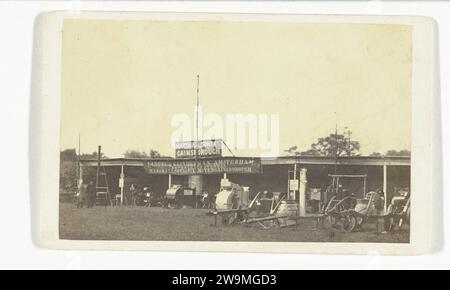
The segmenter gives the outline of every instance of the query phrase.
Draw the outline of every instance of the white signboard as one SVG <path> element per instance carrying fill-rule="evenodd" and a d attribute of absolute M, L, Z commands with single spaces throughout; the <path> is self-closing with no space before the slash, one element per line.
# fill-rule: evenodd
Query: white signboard
<path fill-rule="evenodd" d="M 180 142 L 176 142 L 175 147 L 176 148 L 175 155 L 178 158 L 193 157 L 197 154 L 198 157 L 202 157 L 215 156 L 217 157 L 222 156 L 222 139 L 216 140 L 204 140 L 194 141 Z"/>
<path fill-rule="evenodd" d="M 119 188 L 124 188 L 124 179 L 122 176 L 119 180 Z"/>

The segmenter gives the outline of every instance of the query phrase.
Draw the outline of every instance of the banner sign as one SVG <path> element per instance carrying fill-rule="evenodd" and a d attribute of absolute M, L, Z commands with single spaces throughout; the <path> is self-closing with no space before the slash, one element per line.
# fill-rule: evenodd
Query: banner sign
<path fill-rule="evenodd" d="M 190 158 L 195 157 L 197 150 L 197 157 L 212 157 L 216 156 L 217 157 L 222 156 L 222 139 L 216 140 L 202 140 L 196 141 L 176 142 L 175 147 L 175 158 Z"/>
<path fill-rule="evenodd" d="M 200 159 L 196 162 L 195 160 L 171 160 L 155 161 L 149 160 L 145 161 L 144 167 L 147 174 L 169 174 L 182 175 L 205 174 L 220 174 L 224 173 L 237 174 L 245 174 L 262 173 L 261 159 L 257 158 L 226 157 L 228 158 L 206 159 Z"/>

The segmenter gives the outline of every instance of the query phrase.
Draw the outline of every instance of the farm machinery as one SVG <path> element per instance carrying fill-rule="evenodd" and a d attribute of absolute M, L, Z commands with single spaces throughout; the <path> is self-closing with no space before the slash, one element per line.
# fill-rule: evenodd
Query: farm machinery
<path fill-rule="evenodd" d="M 269 193 L 268 191 L 258 192 L 250 202 L 249 187 L 242 186 L 234 183 L 225 178 L 221 179 L 221 188 L 216 198 L 215 209 L 207 212 L 206 215 L 214 217 L 214 225 L 217 225 L 220 217 L 220 224 L 227 225 L 238 223 L 247 224 L 257 223 L 266 229 L 268 223 L 275 221 L 278 225 L 282 225 L 286 224 L 282 220 L 286 219 L 293 215 L 297 215 L 298 210 L 295 204 L 287 204 L 286 197 L 284 194 L 277 192 Z"/>
<path fill-rule="evenodd" d="M 391 201 L 390 205 L 387 209 L 387 213 L 389 214 L 389 226 L 387 230 L 390 231 L 397 227 L 401 229 L 405 221 L 409 223 L 410 217 L 410 208 L 411 202 L 409 190 L 406 188 L 402 188 L 397 190 L 396 195 Z"/>
<path fill-rule="evenodd" d="M 226 225 L 231 224 L 246 219 L 250 210 L 249 197 L 249 188 L 241 186 L 237 184 L 233 183 L 225 177 L 221 181 L 220 191 L 216 196 L 215 201 L 214 210 L 206 212 L 206 215 L 210 216 L 214 216 L 214 222 L 217 226 L 217 220 L 220 215 L 221 219 L 221 224 Z"/>
<path fill-rule="evenodd" d="M 165 196 L 162 201 L 163 206 L 167 208 L 174 208 L 178 209 L 183 207 L 185 205 L 192 206 L 190 207 L 197 208 L 198 198 L 195 189 L 187 187 L 180 185 L 172 185 L 166 192 Z"/>
<path fill-rule="evenodd" d="M 364 175 L 358 176 L 332 175 L 332 183 L 328 190 L 331 197 L 321 211 L 324 217 L 332 227 L 339 228 L 345 232 L 352 232 L 362 230 L 363 224 L 371 220 L 376 220 L 377 232 L 387 233 L 397 226 L 400 230 L 404 221 L 409 219 L 410 205 L 409 190 L 405 189 L 392 199 L 386 211 L 386 202 L 384 193 L 380 190 L 372 191 L 365 193 L 366 178 Z M 339 177 L 357 178 L 362 177 L 364 180 L 363 194 L 362 198 L 357 198 L 354 193 L 345 195 L 340 192 L 339 181 Z M 383 220 L 384 228 L 380 230 L 380 220 Z M 386 220 L 390 220 L 388 226 L 384 225 Z"/>
<path fill-rule="evenodd" d="M 330 174 L 331 182 L 326 191 L 326 196 L 330 197 L 321 210 L 322 217 L 334 228 L 339 228 L 345 232 L 354 232 L 362 229 L 363 224 L 373 218 L 377 220 L 377 230 L 378 228 L 378 218 L 382 218 L 385 200 L 382 190 L 366 192 L 367 175 L 356 175 Z M 362 186 L 358 188 L 354 188 L 351 192 L 342 186 L 342 180 L 358 180 L 362 181 Z"/>
<path fill-rule="evenodd" d="M 163 198 L 158 194 L 150 189 L 150 187 L 144 187 L 140 190 L 138 190 L 135 199 L 135 204 L 138 206 L 148 207 L 157 206 L 161 206 L 163 201 Z"/>
<path fill-rule="evenodd" d="M 383 209 L 384 205 L 384 198 L 377 192 L 370 191 L 362 199 L 358 199 L 352 196 L 348 196 L 338 201 L 335 196 L 332 197 L 325 208 L 323 212 L 324 217 L 326 217 L 327 221 L 334 227 L 340 226 L 342 231 L 351 232 L 362 229 L 363 223 L 368 221 L 372 216 L 377 218 L 381 217 L 380 213 Z"/>
<path fill-rule="evenodd" d="M 363 229 L 364 225 L 369 222 L 376 222 L 377 232 L 388 232 L 395 228 L 401 228 L 405 221 L 409 220 L 410 205 L 409 190 L 404 190 L 391 200 L 389 206 L 385 205 L 386 201 L 383 191 L 379 190 L 366 192 L 366 175 L 331 175 L 331 183 L 327 190 L 320 194 L 318 200 L 314 195 L 318 189 L 310 190 L 309 199 L 320 205 L 317 210 L 311 211 L 314 207 L 310 206 L 310 211 L 304 214 L 299 213 L 299 201 L 295 199 L 290 199 L 288 194 L 264 191 L 257 193 L 250 202 L 248 188 L 233 183 L 226 179 L 222 179 L 220 191 L 217 195 L 215 209 L 208 211 L 205 215 L 214 217 L 214 226 L 219 223 L 223 225 L 240 224 L 245 225 L 256 224 L 264 228 L 293 226 L 298 227 L 299 221 L 308 219 L 316 221 L 314 228 L 322 228 L 325 221 L 332 228 L 336 228 L 346 233 L 359 231 Z M 340 185 L 343 178 L 362 180 L 363 187 L 355 187 L 350 191 Z"/>

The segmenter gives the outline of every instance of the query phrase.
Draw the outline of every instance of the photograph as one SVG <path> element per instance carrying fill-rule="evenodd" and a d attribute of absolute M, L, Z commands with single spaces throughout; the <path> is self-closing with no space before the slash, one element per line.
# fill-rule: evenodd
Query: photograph
<path fill-rule="evenodd" d="M 450 1 L 210 1 L 130 1 L 124 0 L 0 1 L 0 80 L 3 165 L 0 169 L 2 184 L 0 204 L 0 269 L 115 270 L 150 270 L 145 281 L 161 284 L 163 289 L 256 288 L 284 289 L 301 284 L 298 270 L 387 270 L 450 269 L 449 225 L 450 204 L 445 196 L 450 155 L 445 153 L 449 139 L 450 101 L 449 90 L 450 52 Z M 105 279 L 114 283 L 126 279 Z"/>

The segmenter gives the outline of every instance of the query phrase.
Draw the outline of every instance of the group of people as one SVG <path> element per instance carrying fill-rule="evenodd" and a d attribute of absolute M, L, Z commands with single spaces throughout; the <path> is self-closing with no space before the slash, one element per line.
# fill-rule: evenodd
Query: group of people
<path fill-rule="evenodd" d="M 77 208 L 82 208 L 85 206 L 88 208 L 93 208 L 95 204 L 96 196 L 96 187 L 93 180 L 92 182 L 92 180 L 87 183 L 81 183 L 79 186 L 77 196 Z"/>

